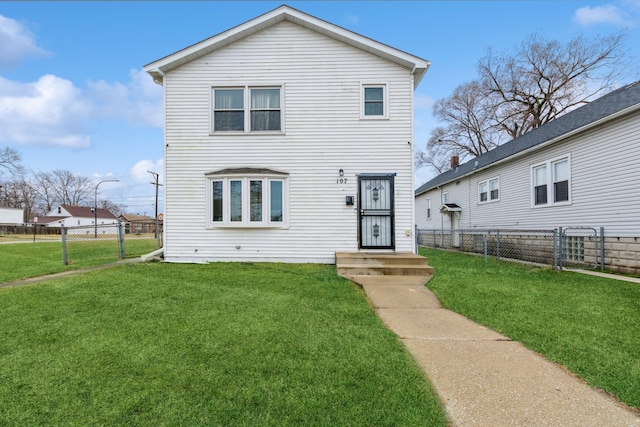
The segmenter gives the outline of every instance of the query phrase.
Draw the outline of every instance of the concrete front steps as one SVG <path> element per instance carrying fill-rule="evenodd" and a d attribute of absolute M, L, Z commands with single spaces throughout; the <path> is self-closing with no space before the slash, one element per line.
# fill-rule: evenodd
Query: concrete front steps
<path fill-rule="evenodd" d="M 360 252 L 354 253 L 336 252 L 335 259 L 338 274 L 361 285 L 377 284 L 392 285 L 406 285 L 413 284 L 420 286 L 427 282 L 433 275 L 434 269 L 428 265 L 427 258 L 411 253 L 380 253 Z"/>

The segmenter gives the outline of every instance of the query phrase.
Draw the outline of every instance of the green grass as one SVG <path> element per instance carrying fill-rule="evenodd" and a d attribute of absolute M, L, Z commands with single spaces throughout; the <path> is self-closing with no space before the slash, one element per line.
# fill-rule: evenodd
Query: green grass
<path fill-rule="evenodd" d="M 68 425 L 205 426 L 283 426 L 287 425 L 358 426 L 446 426 L 444 414 L 423 373 L 395 337 L 372 312 L 361 289 L 336 275 L 334 266 L 222 263 L 195 265 L 151 263 L 126 265 L 29 286 L 0 290 L 0 426 Z"/>
<path fill-rule="evenodd" d="M 538 268 L 505 261 L 498 261 L 472 255 L 421 248 L 420 253 L 429 259 L 429 264 L 435 268 L 435 275 L 427 285 L 438 297 L 443 305 L 501 333 L 556 362 L 565 366 L 591 384 L 613 394 L 630 406 L 640 408 L 640 359 L 638 355 L 640 348 L 640 285 L 632 283 L 568 272 L 558 273 L 546 268 Z"/>
<path fill-rule="evenodd" d="M 62 255 L 62 245 L 60 241 L 30 243 L 32 242 L 0 244 L 0 259 L 2 260 L 0 270 L 0 284 L 16 280 L 73 270 L 85 267 L 118 261 L 118 247 L 116 241 L 99 239 L 95 241 L 68 241 L 67 255 L 69 264 L 64 266 Z M 157 241 L 153 239 L 147 239 L 125 238 L 125 258 L 130 258 L 149 253 L 157 249 Z"/>

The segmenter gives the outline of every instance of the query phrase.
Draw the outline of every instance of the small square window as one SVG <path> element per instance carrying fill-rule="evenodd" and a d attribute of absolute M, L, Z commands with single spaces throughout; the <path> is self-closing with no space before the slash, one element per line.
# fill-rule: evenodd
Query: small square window
<path fill-rule="evenodd" d="M 368 118 L 384 118 L 387 116 L 386 93 L 386 85 L 364 85 L 362 93 L 363 100 L 362 111 L 362 116 Z"/>

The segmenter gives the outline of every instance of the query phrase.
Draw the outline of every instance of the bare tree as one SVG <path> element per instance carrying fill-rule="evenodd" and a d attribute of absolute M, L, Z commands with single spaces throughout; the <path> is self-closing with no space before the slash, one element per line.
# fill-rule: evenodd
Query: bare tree
<path fill-rule="evenodd" d="M 434 116 L 445 124 L 433 130 L 425 151 L 417 152 L 416 166 L 431 166 L 441 173 L 445 169 L 450 156 L 456 155 L 462 159 L 477 156 L 510 139 L 515 138 L 552 120 L 614 89 L 628 70 L 631 59 L 624 46 L 625 34 L 619 33 L 615 35 L 588 40 L 583 37 L 578 37 L 565 44 L 534 34 L 523 42 L 512 52 L 499 54 L 490 49 L 478 63 L 478 79 L 456 88 L 451 96 L 438 101 L 434 104 Z"/>
<path fill-rule="evenodd" d="M 5 148 L 0 149 L 0 177 L 6 172 L 11 175 L 23 173 L 23 167 L 21 164 L 22 159 L 20 153 L 14 149 L 7 147 L 3 147 Z"/>
<path fill-rule="evenodd" d="M 33 188 L 26 179 L 22 176 L 14 180 L 6 183 L 3 188 L 4 192 L 4 203 L 8 207 L 24 209 L 24 221 L 29 221 L 32 217 L 38 213 L 33 209 L 35 208 L 36 194 Z"/>
<path fill-rule="evenodd" d="M 107 210 L 116 216 L 119 216 L 125 212 L 127 208 L 127 205 L 115 203 L 108 200 L 100 200 L 97 207 Z"/>
<path fill-rule="evenodd" d="M 38 196 L 38 201 L 41 208 L 46 212 L 50 211 L 54 205 L 79 205 L 93 201 L 93 182 L 87 177 L 76 175 L 67 170 L 55 170 L 52 172 L 40 172 L 34 173 L 33 177 L 34 181 L 32 185 Z"/>
<path fill-rule="evenodd" d="M 447 168 L 449 157 L 454 155 L 463 158 L 471 156 L 477 156 L 493 148 L 498 144 L 500 136 L 497 125 L 493 119 L 494 113 L 486 104 L 486 97 L 478 81 L 472 81 L 457 87 L 452 95 L 436 102 L 433 109 L 434 115 L 446 126 L 439 126 L 432 130 L 430 139 L 427 144 L 427 151 L 417 153 L 417 165 L 429 165 L 441 173 Z"/>
<path fill-rule="evenodd" d="M 623 46 L 624 32 L 616 35 L 589 40 L 581 36 L 573 39 L 565 45 L 555 40 L 548 40 L 537 34 L 531 36 L 517 47 L 513 53 L 497 54 L 491 50 L 479 61 L 478 70 L 481 77 L 481 84 L 491 106 L 495 111 L 495 122 L 513 139 L 552 120 L 557 117 L 614 89 L 626 71 L 629 56 Z"/>

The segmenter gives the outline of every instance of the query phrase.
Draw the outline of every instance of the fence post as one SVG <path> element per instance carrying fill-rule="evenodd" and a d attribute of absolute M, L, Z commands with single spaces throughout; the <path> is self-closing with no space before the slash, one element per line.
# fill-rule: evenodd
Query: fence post
<path fill-rule="evenodd" d="M 125 254 L 124 249 L 124 242 L 123 229 L 122 224 L 120 220 L 118 220 L 117 231 L 118 229 L 118 235 L 119 255 L 119 259 L 124 259 Z"/>
<path fill-rule="evenodd" d="M 414 225 L 415 241 L 415 253 L 418 254 L 419 254 L 419 233 L 417 224 Z"/>
<path fill-rule="evenodd" d="M 483 240 L 484 252 L 485 264 L 487 263 L 488 259 L 488 237 L 486 233 L 483 233 Z"/>
<path fill-rule="evenodd" d="M 496 232 L 496 257 L 499 261 L 500 257 L 500 232 L 498 229 Z"/>
<path fill-rule="evenodd" d="M 605 264 L 604 259 L 605 252 L 604 247 L 605 242 L 604 239 L 604 227 L 600 227 L 600 255 L 601 271 L 605 270 L 604 269 Z"/>
<path fill-rule="evenodd" d="M 558 239 L 558 255 L 559 253 L 558 260 L 559 270 L 562 271 L 563 267 L 563 228 L 559 226 Z"/>
<path fill-rule="evenodd" d="M 554 228 L 553 233 L 553 270 L 557 272 L 558 266 L 558 252 L 557 248 L 558 234 L 558 230 Z"/>
<path fill-rule="evenodd" d="M 61 224 L 61 232 L 62 252 L 62 257 L 63 265 L 68 265 L 67 253 L 66 240 L 66 229 L 63 224 L 62 226 Z"/>

